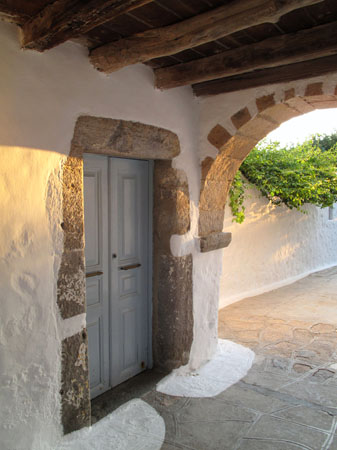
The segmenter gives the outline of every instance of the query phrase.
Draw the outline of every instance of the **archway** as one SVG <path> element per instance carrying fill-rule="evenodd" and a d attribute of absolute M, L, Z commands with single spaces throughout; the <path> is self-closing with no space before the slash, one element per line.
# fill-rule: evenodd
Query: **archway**
<path fill-rule="evenodd" d="M 233 135 L 219 123 L 211 129 L 208 135 L 208 141 L 218 149 L 219 153 L 215 159 L 208 157 L 202 163 L 202 183 L 199 206 L 199 235 L 204 237 L 214 234 L 221 233 L 223 227 L 224 209 L 231 183 L 242 162 L 258 142 L 282 123 L 292 118 L 316 109 L 337 107 L 337 85 L 333 94 L 325 89 L 322 82 L 306 84 L 303 96 L 296 95 L 295 88 L 285 89 L 281 93 L 276 92 L 254 99 L 254 107 L 248 106 L 242 108 L 231 116 L 231 121 L 236 131 Z"/>

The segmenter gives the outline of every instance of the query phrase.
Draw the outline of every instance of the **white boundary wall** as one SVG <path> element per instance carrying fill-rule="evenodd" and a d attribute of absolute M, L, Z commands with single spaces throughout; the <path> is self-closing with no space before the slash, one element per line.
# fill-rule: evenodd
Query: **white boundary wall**
<path fill-rule="evenodd" d="M 312 205 L 305 205 L 304 209 L 307 214 L 281 206 L 272 205 L 256 188 L 250 187 L 246 192 L 245 208 L 246 220 L 241 224 L 233 223 L 230 206 L 226 206 L 224 230 L 232 233 L 232 243 L 223 251 L 223 264 L 220 285 L 220 294 L 219 309 L 239 300 L 266 292 L 291 283 L 311 273 L 337 264 L 337 219 L 329 220 L 329 208 L 320 209 Z"/>

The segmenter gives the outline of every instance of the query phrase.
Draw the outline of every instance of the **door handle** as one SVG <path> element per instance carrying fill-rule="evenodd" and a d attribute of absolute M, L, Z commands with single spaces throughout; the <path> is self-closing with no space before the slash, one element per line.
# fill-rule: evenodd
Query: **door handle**
<path fill-rule="evenodd" d="M 95 272 L 88 273 L 86 274 L 86 278 L 92 277 L 96 276 L 103 275 L 103 272 L 99 271 Z"/>
<path fill-rule="evenodd" d="M 123 266 L 118 269 L 122 270 L 128 270 L 140 267 L 142 265 L 140 264 L 134 264 L 127 266 Z"/>

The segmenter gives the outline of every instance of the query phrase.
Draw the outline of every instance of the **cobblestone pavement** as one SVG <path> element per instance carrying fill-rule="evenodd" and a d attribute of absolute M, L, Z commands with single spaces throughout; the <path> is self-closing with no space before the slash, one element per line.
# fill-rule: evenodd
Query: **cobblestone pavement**
<path fill-rule="evenodd" d="M 221 310 L 219 316 L 219 336 L 250 347 L 257 355 L 253 366 L 245 378 L 216 397 L 199 399 L 171 397 L 152 391 L 142 397 L 164 417 L 166 428 L 166 438 L 162 450 L 184 449 L 205 450 L 229 449 L 234 450 L 275 450 L 306 449 L 337 450 L 337 331 L 337 267 L 314 274 L 291 285 L 272 292 L 239 302 Z"/>

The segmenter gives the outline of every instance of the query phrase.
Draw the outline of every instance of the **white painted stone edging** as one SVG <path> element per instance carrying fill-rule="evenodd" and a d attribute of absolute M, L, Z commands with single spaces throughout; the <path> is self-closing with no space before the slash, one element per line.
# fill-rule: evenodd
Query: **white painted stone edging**
<path fill-rule="evenodd" d="M 237 382 L 245 376 L 252 365 L 256 354 L 248 348 L 228 340 L 219 339 L 217 350 L 213 358 L 205 364 L 198 370 L 190 372 L 186 371 L 186 366 L 176 369 L 157 384 L 157 391 L 168 395 L 186 397 L 213 397 L 219 394 Z"/>

